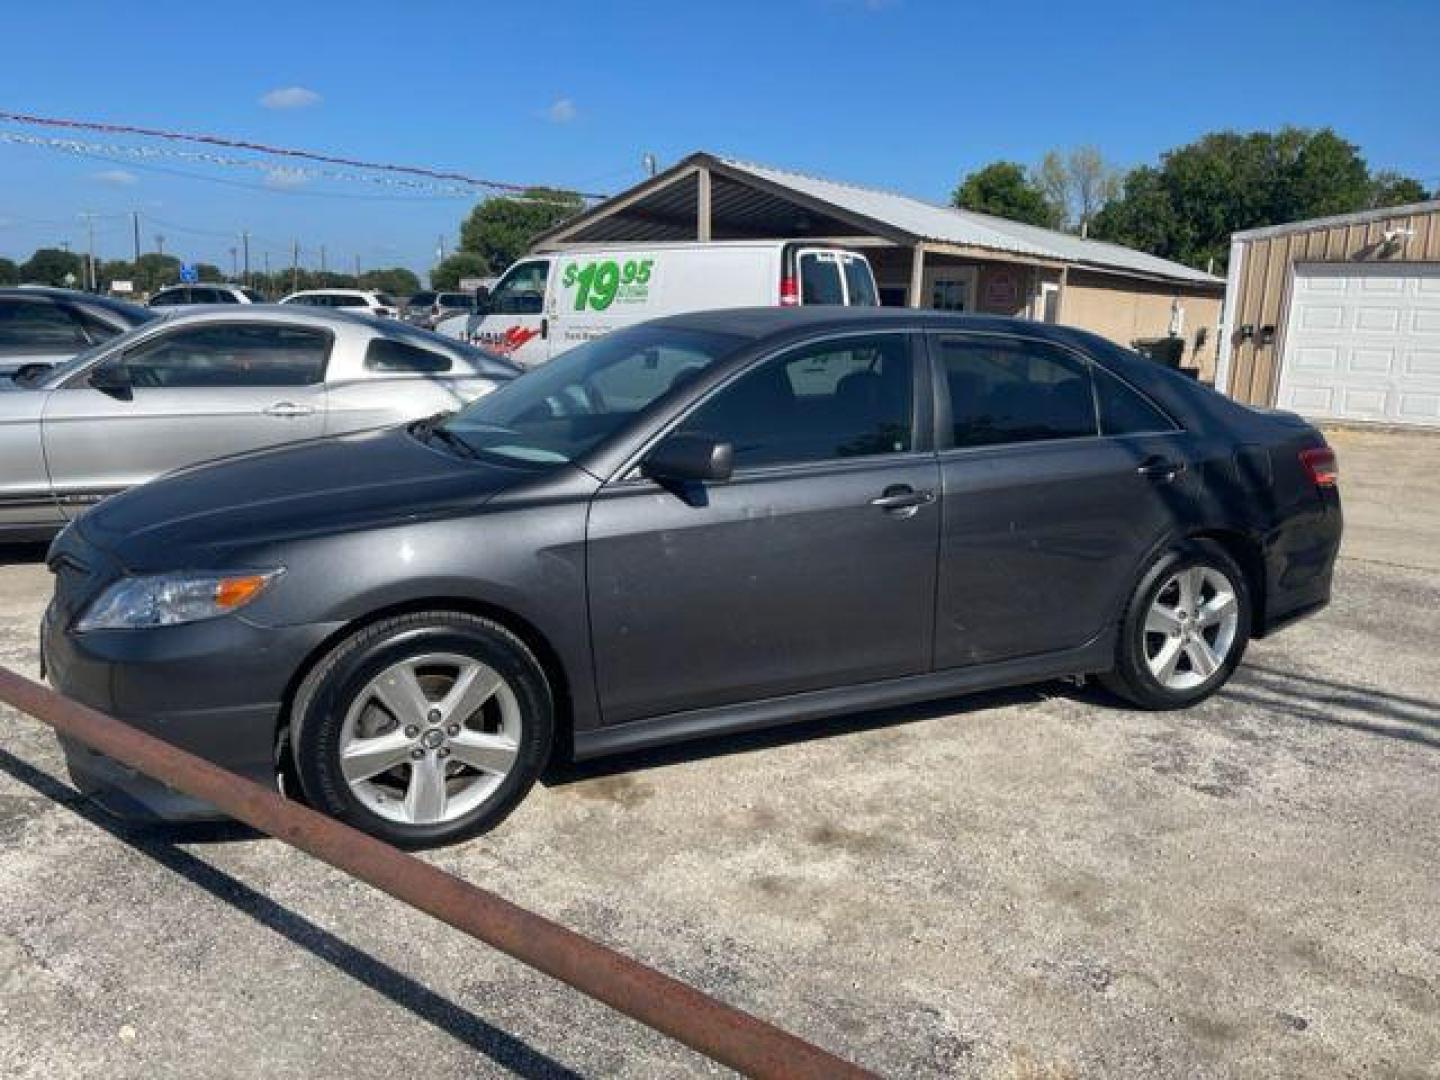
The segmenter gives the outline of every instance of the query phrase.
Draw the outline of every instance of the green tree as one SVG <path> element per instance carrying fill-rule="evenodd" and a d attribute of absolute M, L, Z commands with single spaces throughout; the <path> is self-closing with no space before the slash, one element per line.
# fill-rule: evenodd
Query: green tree
<path fill-rule="evenodd" d="M 1232 232 L 1364 209 L 1376 204 L 1377 186 L 1357 148 L 1328 129 L 1314 130 L 1286 127 L 1274 132 L 1215 132 L 1163 154 L 1158 167 L 1141 167 L 1127 176 L 1120 196 L 1096 216 L 1092 234 L 1203 269 L 1210 267 L 1223 274 Z M 1414 194 L 1414 188 L 1393 188 L 1402 195 Z"/>
<path fill-rule="evenodd" d="M 1090 146 L 1080 146 L 1063 153 L 1052 150 L 1045 155 L 1036 171 L 1035 182 L 1046 200 L 1054 209 L 1057 226 L 1088 236 L 1091 223 L 1096 214 L 1119 193 L 1122 178 L 1120 172 L 1107 163 L 1097 148 Z"/>
<path fill-rule="evenodd" d="M 460 251 L 448 257 L 436 265 L 430 272 L 430 284 L 433 289 L 458 289 L 460 279 L 468 277 L 484 277 L 490 275 L 490 268 L 484 257 L 476 253 L 465 251 Z"/>
<path fill-rule="evenodd" d="M 1024 166 L 1014 162 L 997 161 L 967 175 L 951 195 L 952 205 L 1038 226 L 1053 227 L 1058 224 L 1056 211 L 1036 184 L 1031 181 Z"/>
<path fill-rule="evenodd" d="M 72 276 L 74 286 L 79 287 L 85 282 L 84 263 L 79 255 L 56 248 L 42 248 L 36 250 L 26 262 L 19 267 L 19 275 L 22 282 L 60 287 L 65 286 L 67 274 Z"/>
<path fill-rule="evenodd" d="M 174 256 L 155 253 L 148 253 L 140 256 L 134 266 L 134 276 L 136 291 L 144 293 L 151 293 L 164 286 L 177 283 L 179 279 L 180 260 Z"/>
<path fill-rule="evenodd" d="M 359 287 L 384 292 L 393 296 L 397 299 L 404 299 L 421 289 L 420 278 L 408 268 L 400 267 L 392 267 L 367 271 L 361 274 L 359 280 Z"/>
<path fill-rule="evenodd" d="M 545 188 L 531 188 L 520 195 L 490 198 L 478 205 L 460 226 L 460 250 L 481 255 L 490 267 L 502 270 L 528 250 L 535 237 L 574 216 L 584 209 L 584 200 L 576 194 Z"/>
<path fill-rule="evenodd" d="M 14 285 L 20 283 L 20 268 L 14 261 L 8 258 L 0 257 L 0 285 Z"/>
<path fill-rule="evenodd" d="M 225 281 L 226 277 L 218 266 L 202 262 L 194 265 L 199 282 L 212 283 L 221 283 Z"/>
<path fill-rule="evenodd" d="M 1370 179 L 1369 205 L 1376 208 L 1398 206 L 1425 201 L 1428 197 L 1425 189 L 1419 181 L 1390 170 L 1382 170 L 1373 174 Z"/>

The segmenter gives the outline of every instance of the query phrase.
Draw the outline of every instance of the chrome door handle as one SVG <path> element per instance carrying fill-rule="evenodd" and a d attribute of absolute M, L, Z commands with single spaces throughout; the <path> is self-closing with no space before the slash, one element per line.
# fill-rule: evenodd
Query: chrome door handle
<path fill-rule="evenodd" d="M 287 402 L 278 402 L 264 409 L 265 415 L 284 418 L 293 418 L 313 415 L 315 410 L 312 406 Z"/>
<path fill-rule="evenodd" d="M 870 500 L 870 505 L 886 511 L 908 511 L 913 512 L 921 506 L 933 502 L 935 498 L 934 492 L 927 490 L 916 490 L 906 485 L 897 485 L 886 488 L 882 495 Z"/>

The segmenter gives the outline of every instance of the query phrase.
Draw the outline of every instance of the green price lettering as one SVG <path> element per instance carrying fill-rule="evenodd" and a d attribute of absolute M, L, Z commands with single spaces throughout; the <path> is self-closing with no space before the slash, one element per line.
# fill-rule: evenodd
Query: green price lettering
<path fill-rule="evenodd" d="M 563 278 L 563 287 L 576 289 L 574 309 L 580 311 L 589 308 L 596 311 L 605 311 L 614 303 L 623 286 L 630 290 L 648 285 L 654 260 L 626 260 L 623 265 L 615 260 L 603 260 L 582 265 L 572 263 L 567 265 Z M 642 289 L 633 295 L 628 290 L 626 296 L 631 299 L 641 299 L 645 294 Z"/>

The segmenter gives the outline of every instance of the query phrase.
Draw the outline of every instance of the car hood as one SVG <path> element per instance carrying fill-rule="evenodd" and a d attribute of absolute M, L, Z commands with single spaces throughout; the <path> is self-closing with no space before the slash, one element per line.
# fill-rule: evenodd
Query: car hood
<path fill-rule="evenodd" d="M 80 518 L 78 527 L 89 542 L 113 553 L 129 570 L 179 566 L 201 552 L 221 557 L 226 550 L 472 511 L 502 490 L 535 473 L 462 459 L 417 440 L 406 428 L 390 428 L 258 451 L 180 470 L 106 500 Z"/>

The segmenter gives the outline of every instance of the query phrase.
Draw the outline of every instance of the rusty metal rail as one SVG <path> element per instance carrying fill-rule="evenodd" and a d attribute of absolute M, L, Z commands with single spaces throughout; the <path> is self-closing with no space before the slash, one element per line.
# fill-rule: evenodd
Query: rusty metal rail
<path fill-rule="evenodd" d="M 769 1023 L 722 1002 L 697 989 L 344 824 L 288 800 L 274 792 L 57 693 L 4 667 L 0 667 L 0 700 L 72 738 L 183 793 L 207 801 L 234 818 L 311 855 L 460 930 L 722 1064 L 754 1077 L 840 1079 L 873 1075 Z"/>

